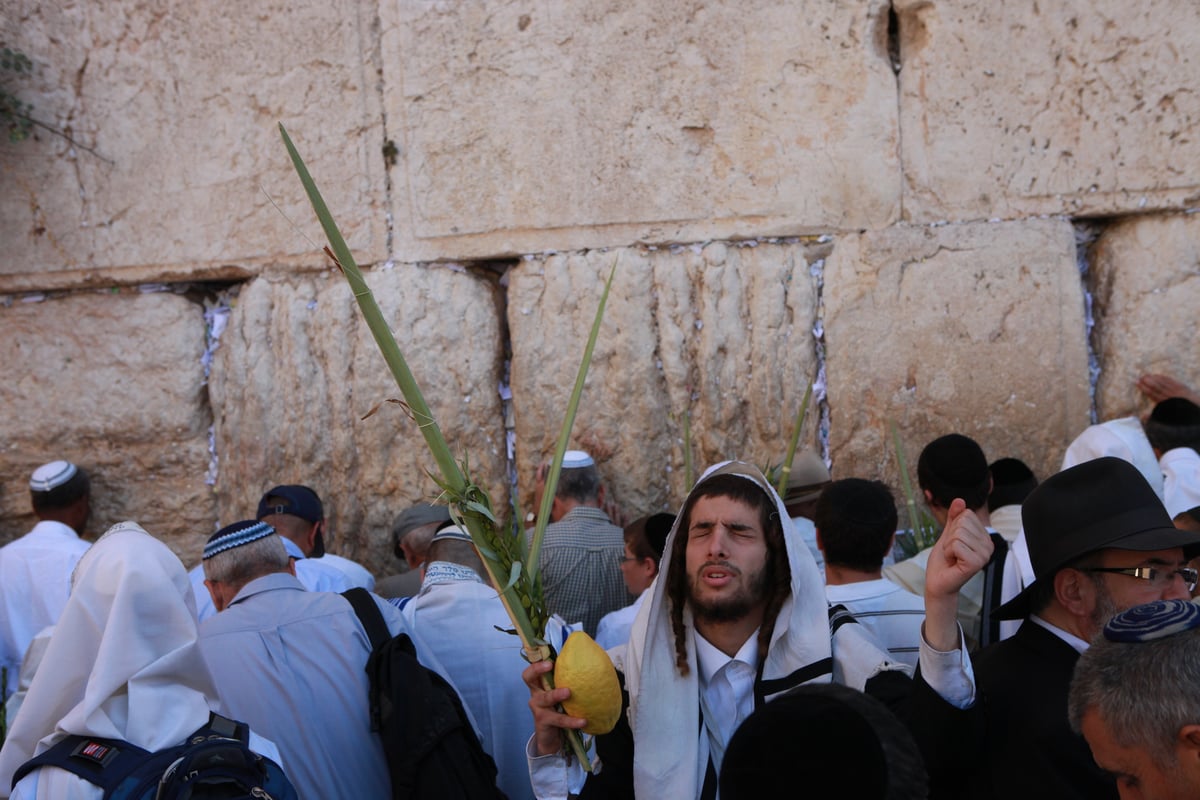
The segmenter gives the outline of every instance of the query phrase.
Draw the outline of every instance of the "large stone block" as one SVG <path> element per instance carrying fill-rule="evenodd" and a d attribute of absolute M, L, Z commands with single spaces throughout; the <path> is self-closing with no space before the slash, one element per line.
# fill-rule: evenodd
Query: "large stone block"
<path fill-rule="evenodd" d="M 394 570 L 389 529 L 396 514 L 413 503 L 430 500 L 438 490 L 428 473 L 439 474 L 418 426 L 394 400 L 402 397 L 344 279 L 333 271 L 292 277 L 263 276 L 243 286 L 216 354 L 211 381 L 220 467 L 217 489 L 223 522 L 252 517 L 262 492 L 281 482 L 311 485 L 325 501 L 333 551 L 355 559 L 382 575 Z M 498 389 L 502 377 L 501 314 L 493 285 L 459 270 L 410 266 L 369 272 L 367 280 L 456 459 L 469 458 L 472 476 L 497 502 L 506 498 L 506 451 L 503 414 Z"/>
<path fill-rule="evenodd" d="M 204 387 L 205 326 L 202 307 L 177 294 L 81 293 L 0 307 L 0 327 L 4 332 L 0 363 L 7 380 L 0 382 L 0 441 L 5 442 L 0 457 L 6 479 L 0 494 L 0 542 L 24 533 L 33 523 L 27 481 L 34 467 L 61 457 L 81 465 L 91 476 L 93 500 L 90 533 L 97 536 L 116 522 L 132 518 L 183 555 L 199 535 L 211 534 L 216 516 L 216 501 L 205 479 L 209 465 L 208 438 L 211 416 Z"/>
<path fill-rule="evenodd" d="M 1195 387 L 1200 387 L 1200 349 L 1197 345 L 1197 310 L 1200 306 L 1200 217 L 1186 215 L 1170 215 L 1158 217 L 1135 217 L 1115 223 L 1101 234 L 1092 250 L 1095 332 L 1094 341 L 1101 367 L 1095 395 L 1099 419 L 1109 419 L 1147 411 L 1151 406 L 1135 389 L 1136 378 L 1148 372 L 1171 374 Z"/>
<path fill-rule="evenodd" d="M 637 242 L 692 241 L 880 227 L 897 218 L 899 189 L 896 84 L 886 53 L 887 3 L 785 3 L 733 0 L 631 4 L 609 0 L 532 5 L 513 1 L 434 3 L 406 0 L 381 6 L 385 112 L 400 155 L 394 182 L 397 257 L 407 260 L 569 250 Z"/>
<path fill-rule="evenodd" d="M 1196 36 L 1200 29 L 1200 4 L 1175 0 L 1060 0 L 1032 3 L 982 1 L 898 0 L 901 70 L 900 126 L 904 169 L 904 217 L 913 221 L 1013 218 L 1041 214 L 1093 215 L 1194 205 L 1200 197 L 1195 165 L 1200 163 L 1200 96 L 1193 89 L 1200 80 L 1200 59 L 1194 58 Z"/>
<path fill-rule="evenodd" d="M 234 277 L 281 256 L 317 253 L 299 261 L 320 266 L 322 258 L 304 237 L 320 234 L 280 139 L 276 123 L 284 121 L 334 209 L 352 245 L 373 259 L 385 259 L 383 128 L 378 89 L 375 5 L 355 0 L 295 6 L 240 1 L 144 3 L 122 0 L 106 3 L 9 1 L 0 20 L 0 41 L 27 54 L 35 64 L 32 76 L 5 78 L 6 85 L 34 107 L 34 116 L 68 133 L 78 144 L 39 129 L 36 140 L 0 144 L 0 236 L 8 256 L 0 266 L 0 291 L 122 281 L 155 281 L 217 276 Z"/>
<path fill-rule="evenodd" d="M 805 389 L 817 371 L 813 331 L 817 297 L 802 243 L 735 245 L 714 243 L 649 251 L 630 249 L 526 259 L 510 274 L 509 321 L 513 344 L 512 375 L 521 496 L 529 499 L 536 463 L 552 453 L 604 283 L 615 260 L 618 266 L 571 441 L 597 455 L 602 474 L 619 504 L 633 516 L 660 510 L 676 510 L 685 493 L 684 419 L 689 413 L 695 473 L 719 459 L 738 458 L 760 465 L 778 464 L 785 454 L 788 436 Z M 814 441 L 815 413 L 809 417 L 807 441 Z"/>
<path fill-rule="evenodd" d="M 826 265 L 824 296 L 831 453 L 834 477 L 879 477 L 900 488 L 889 424 L 896 423 L 913 475 L 918 455 L 925 443 L 945 433 L 960 432 L 978 440 L 990 460 L 1006 456 L 1021 457 L 1041 478 L 1057 470 L 1065 445 L 1089 423 L 1089 382 L 1083 298 L 1072 227 L 1064 221 L 897 228 L 839 239 Z"/>

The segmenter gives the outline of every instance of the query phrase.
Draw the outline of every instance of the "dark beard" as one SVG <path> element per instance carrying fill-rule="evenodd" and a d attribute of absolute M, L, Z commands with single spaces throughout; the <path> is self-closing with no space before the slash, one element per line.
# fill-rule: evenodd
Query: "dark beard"
<path fill-rule="evenodd" d="M 1093 579 L 1096 590 L 1096 605 L 1092 613 L 1090 620 L 1093 630 L 1093 634 L 1102 630 L 1108 621 L 1119 612 L 1125 610 L 1118 608 L 1102 579 L 1104 576 L 1096 576 L 1099 580 Z"/>
<path fill-rule="evenodd" d="M 733 622 L 743 618 L 760 605 L 766 596 L 768 583 L 767 571 L 764 567 L 751 576 L 748 584 L 737 594 L 714 601 L 705 601 L 698 598 L 695 590 L 696 576 L 689 574 L 687 579 L 688 587 L 688 599 L 695 618 L 708 622 L 716 623 Z M 732 569 L 732 565 L 720 561 L 721 566 Z"/>

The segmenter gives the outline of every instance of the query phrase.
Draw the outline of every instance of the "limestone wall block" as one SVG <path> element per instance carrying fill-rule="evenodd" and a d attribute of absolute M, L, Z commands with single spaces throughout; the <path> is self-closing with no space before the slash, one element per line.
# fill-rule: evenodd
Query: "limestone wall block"
<path fill-rule="evenodd" d="M 1148 412 L 1153 405 L 1136 391 L 1135 382 L 1144 373 L 1168 373 L 1194 387 L 1200 387 L 1200 348 L 1197 344 L 1197 310 L 1200 306 L 1200 218 L 1190 215 L 1134 217 L 1116 223 L 1101 233 L 1092 250 L 1095 329 L 1095 346 L 1101 367 L 1096 393 L 1096 405 L 1100 420 Z"/>
<path fill-rule="evenodd" d="M 760 2 L 666 3 L 574 2 L 537 6 L 516 2 L 429 3 L 406 0 L 381 6 L 384 109 L 400 155 L 393 175 L 397 256 L 407 260 L 563 251 L 637 242 L 700 241 L 885 226 L 899 215 L 899 173 L 895 79 L 886 55 L 887 2 L 805 4 Z"/>
<path fill-rule="evenodd" d="M 211 534 L 216 514 L 215 498 L 205 480 L 209 465 L 208 434 L 211 421 L 201 360 L 206 342 L 202 306 L 172 293 L 107 292 L 74 294 L 0 306 L 0 367 L 7 378 L 0 385 L 0 442 L 0 458 L 6 478 L 0 493 L 0 543 L 24 534 L 35 522 L 29 502 L 28 476 L 40 464 L 63 457 L 83 467 L 91 478 L 93 499 L 89 533 L 96 537 L 116 522 L 133 519 L 182 554 L 195 534 Z"/>
<path fill-rule="evenodd" d="M 955 225 L 936 227 L 900 227 L 838 239 L 824 270 L 824 306 L 830 422 L 830 446 L 834 477 L 878 477 L 900 490 L 890 426 L 893 421 L 899 430 L 914 483 L 917 456 L 926 443 L 946 433 L 959 432 L 978 440 L 989 460 L 1012 455 L 1026 461 L 1040 478 L 1057 471 L 1065 445 L 1089 423 L 1089 384 L 1083 296 L 1076 260 L 1072 225 L 1057 220 L 1016 223 Z"/>
<path fill-rule="evenodd" d="M 509 321 L 513 345 L 512 375 L 521 497 L 530 499 L 536 463 L 552 454 L 604 282 L 615 259 L 618 266 L 571 442 L 592 452 L 615 500 L 634 516 L 660 510 L 676 511 L 685 493 L 684 418 L 689 412 L 695 475 L 717 459 L 740 458 L 760 465 L 779 464 L 806 386 L 817 370 L 812 330 L 817 299 L 802 243 L 762 243 L 755 247 L 714 243 L 657 250 L 627 249 L 523 260 L 510 274 Z M 804 441 L 814 441 L 815 410 Z"/>
<path fill-rule="evenodd" d="M 1200 61 L 1194 57 L 1195 32 L 1200 29 L 1200 5 L 1172 0 L 1148 0 L 1131 5 L 1123 0 L 1059 0 L 1037 3 L 958 2 L 896 1 L 900 35 L 900 122 L 904 172 L 904 217 L 915 222 L 1023 217 L 1041 214 L 1100 215 L 1196 205 L 1200 195 L 1194 164 L 1200 163 L 1200 137 L 1195 136 L 1200 100 L 1193 87 L 1200 81 Z"/>
<path fill-rule="evenodd" d="M 0 291 L 124 281 L 184 280 L 197 276 L 230 276 L 236 265 L 253 270 L 282 256 L 313 252 L 305 236 L 320 233 L 282 144 L 276 124 L 286 124 L 355 249 L 380 262 L 385 256 L 383 129 L 377 86 L 374 5 L 353 0 L 288 7 L 224 0 L 149 6 L 129 0 L 104 3 L 11 1 L 0 19 L 0 40 L 26 53 L 35 64 L 32 76 L 5 77 L 6 85 L 35 104 L 34 115 L 71 135 L 78 145 L 40 129 L 36 140 L 0 144 L 0 236 L 8 256 L 0 266 Z M 319 251 L 307 260 L 320 266 Z"/>
<path fill-rule="evenodd" d="M 253 517 L 260 494 L 278 483 L 311 485 L 324 500 L 332 538 L 327 543 L 331 551 L 358 560 L 382 576 L 397 566 L 391 555 L 390 527 L 395 515 L 415 502 L 430 501 L 439 490 L 426 472 L 439 473 L 418 426 L 396 402 L 401 395 L 342 275 L 330 271 L 296 276 L 265 275 L 243 286 L 214 359 L 212 389 L 220 467 L 217 489 L 223 523 Z M 368 282 L 456 458 L 469 458 L 472 476 L 497 501 L 506 498 L 504 424 L 498 389 L 502 376 L 500 307 L 492 284 L 461 271 L 405 265 L 367 273 Z"/>

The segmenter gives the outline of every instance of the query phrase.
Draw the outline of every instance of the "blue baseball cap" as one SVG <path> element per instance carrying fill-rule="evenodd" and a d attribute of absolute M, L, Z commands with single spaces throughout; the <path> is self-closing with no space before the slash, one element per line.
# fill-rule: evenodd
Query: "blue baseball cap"
<path fill-rule="evenodd" d="M 271 514 L 287 514 L 301 518 L 309 522 L 318 522 L 324 519 L 323 505 L 317 493 L 309 487 L 301 485 L 279 485 L 266 492 L 259 501 L 256 517 L 258 521 Z"/>

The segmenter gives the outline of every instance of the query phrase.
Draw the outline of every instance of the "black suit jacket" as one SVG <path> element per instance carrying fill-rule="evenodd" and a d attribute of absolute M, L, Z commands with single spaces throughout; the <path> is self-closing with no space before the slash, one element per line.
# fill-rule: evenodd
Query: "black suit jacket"
<path fill-rule="evenodd" d="M 983 708 L 985 746 L 978 755 L 979 761 L 969 780 L 973 798 L 1054 798 L 1058 800 L 1117 800 L 1116 784 L 1096 766 L 1086 741 L 1070 729 L 1067 711 L 1069 687 L 1078 654 L 1071 646 L 1032 621 L 1026 620 L 1014 636 L 982 650 L 974 660 L 979 705 Z"/>

